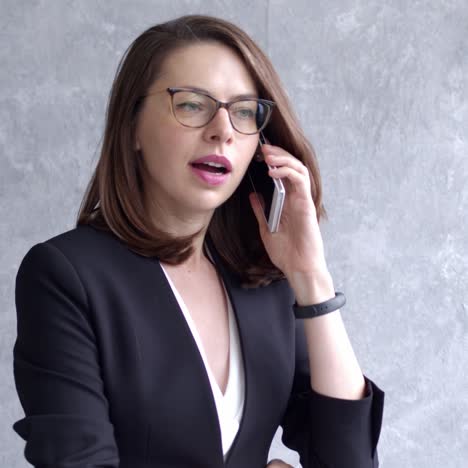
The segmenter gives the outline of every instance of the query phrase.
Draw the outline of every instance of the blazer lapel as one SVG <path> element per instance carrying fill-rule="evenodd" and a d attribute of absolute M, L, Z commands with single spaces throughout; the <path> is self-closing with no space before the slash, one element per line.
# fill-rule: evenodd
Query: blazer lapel
<path fill-rule="evenodd" d="M 167 362 L 169 366 L 164 374 L 165 384 L 169 390 L 166 394 L 164 406 L 173 408 L 162 408 L 176 413 L 174 426 L 183 422 L 184 426 L 197 426 L 180 441 L 180 432 L 177 433 L 180 443 L 192 456 L 197 455 L 194 459 L 207 460 L 202 466 L 211 467 L 223 466 L 223 459 L 221 433 L 216 406 L 209 378 L 201 355 L 192 333 L 162 268 L 158 260 L 154 259 L 156 266 L 156 282 L 157 286 L 155 302 L 158 310 L 157 325 L 159 334 L 164 342 L 164 346 Z M 161 424 L 157 416 L 157 424 Z M 168 430 L 167 426 L 161 430 Z M 174 431 L 181 431 L 180 427 Z"/>
<path fill-rule="evenodd" d="M 241 288 L 240 279 L 226 268 L 214 248 L 210 244 L 210 251 L 226 288 L 237 322 L 245 376 L 245 400 L 240 426 L 225 463 L 223 459 L 221 432 L 215 401 L 207 372 L 196 342 L 158 260 L 153 258 L 156 267 L 149 278 L 142 278 L 143 284 L 153 284 L 152 293 L 154 308 L 147 309 L 141 330 L 142 360 L 147 362 L 144 367 L 149 375 L 145 376 L 145 388 L 155 415 L 152 424 L 158 428 L 152 440 L 179 438 L 183 451 L 200 460 L 204 460 L 203 466 L 209 468 L 227 465 L 229 461 L 236 466 L 244 465 L 247 461 L 241 458 L 256 451 L 262 446 L 268 447 L 279 423 L 278 416 L 281 411 L 277 403 L 288 399 L 294 366 L 294 355 L 287 351 L 293 348 L 294 332 L 293 321 L 288 317 L 284 305 L 279 303 L 278 287 L 247 289 Z M 161 415 L 170 418 L 162 429 L 157 426 L 165 423 Z M 162 435 L 163 430 L 176 432 Z M 186 430 L 173 428 L 182 425 Z M 240 446 L 242 450 L 236 452 L 236 446 Z M 186 434 L 181 441 L 180 434 Z M 154 353 L 146 358 L 146 353 Z"/>
<path fill-rule="evenodd" d="M 286 402 L 291 389 L 294 367 L 294 329 L 294 321 L 290 312 L 291 307 L 285 294 L 279 294 L 280 286 L 270 288 L 266 287 L 251 289 L 243 288 L 239 277 L 226 268 L 211 242 L 209 246 L 221 274 L 232 304 L 237 321 L 245 374 L 245 400 L 242 418 L 239 429 L 225 464 L 232 458 L 233 467 L 245 465 L 249 461 L 244 458 L 246 454 L 255 452 L 262 443 L 268 448 L 279 423 L 278 416 L 281 412 L 280 402 Z M 271 436 L 266 429 L 264 433 L 259 432 L 258 427 L 271 428 Z M 242 453 L 236 453 L 235 449 L 238 444 L 242 447 Z"/>
<path fill-rule="evenodd" d="M 157 283 L 159 284 L 157 301 L 164 316 L 161 322 L 166 324 L 171 324 L 169 335 L 177 345 L 177 352 L 179 359 L 183 359 L 185 366 L 184 380 L 186 379 L 190 392 L 196 392 L 200 403 L 196 409 L 200 419 L 206 421 L 202 430 L 204 443 L 211 446 L 206 448 L 210 461 L 210 466 L 217 462 L 224 465 L 220 424 L 210 381 L 201 355 L 193 335 L 163 270 L 158 260 L 154 259 L 156 266 Z M 210 251 L 226 288 L 232 305 L 238 328 L 245 376 L 245 398 L 242 416 L 239 429 L 231 447 L 226 463 L 234 449 L 242 433 L 245 422 L 245 415 L 250 413 L 255 420 L 255 409 L 256 404 L 249 395 L 249 382 L 258 378 L 254 376 L 255 370 L 253 342 L 251 338 L 255 333 L 251 328 L 249 317 L 252 312 L 251 296 L 248 290 L 241 288 L 238 278 L 226 269 L 214 248 L 210 244 Z"/>

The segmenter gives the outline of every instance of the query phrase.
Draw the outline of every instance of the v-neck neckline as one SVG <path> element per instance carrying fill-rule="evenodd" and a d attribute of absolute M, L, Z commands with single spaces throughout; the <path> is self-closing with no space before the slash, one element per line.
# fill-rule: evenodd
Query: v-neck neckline
<path fill-rule="evenodd" d="M 195 322 L 190 313 L 190 311 L 185 302 L 182 296 L 162 264 L 161 265 L 162 269 L 180 305 L 184 316 L 188 323 L 201 355 L 206 368 L 209 379 L 212 387 L 217 394 L 218 398 L 224 399 L 228 393 L 229 388 L 232 383 L 232 372 L 231 374 L 233 356 L 232 347 L 233 342 L 232 331 L 232 313 L 229 299 L 223 281 L 220 279 L 228 309 L 229 344 L 229 358 L 228 381 L 227 381 L 225 393 L 223 394 L 211 368 L 202 339 Z"/>
<path fill-rule="evenodd" d="M 208 258 L 214 265 L 227 295 L 232 312 L 232 317 L 235 328 L 234 332 L 237 334 L 237 344 L 239 351 L 235 364 L 238 376 L 241 381 L 241 392 L 238 396 L 237 410 L 235 417 L 239 422 L 239 426 L 228 451 L 224 455 L 224 435 L 221 428 L 220 414 L 218 410 L 218 400 L 216 396 L 217 392 L 222 395 L 218 385 L 211 386 L 209 367 L 205 366 L 202 354 L 190 329 L 188 321 L 182 316 L 183 312 L 169 281 L 169 277 L 160 261 L 156 258 L 162 277 L 166 280 L 167 289 L 172 292 L 174 304 L 179 313 L 179 317 L 185 325 L 186 333 L 197 352 L 199 363 L 204 375 L 207 387 L 210 391 L 210 406 L 217 421 L 216 428 L 220 451 L 225 465 L 227 463 L 244 430 L 246 422 L 246 414 L 249 403 L 249 365 L 246 356 L 246 339 L 247 329 L 242 325 L 240 306 L 244 306 L 246 301 L 245 292 L 238 288 L 236 279 L 224 266 L 216 249 L 212 244 L 211 239 L 207 238 L 205 248 L 209 253 Z M 232 370 L 230 358 L 230 378 Z M 234 381 L 233 386 L 238 384 Z"/>

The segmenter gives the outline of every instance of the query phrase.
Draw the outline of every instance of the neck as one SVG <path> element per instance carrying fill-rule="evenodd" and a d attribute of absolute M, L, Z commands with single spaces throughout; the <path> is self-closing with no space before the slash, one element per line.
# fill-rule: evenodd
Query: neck
<path fill-rule="evenodd" d="M 153 226 L 157 229 L 176 237 L 183 237 L 192 235 L 198 231 L 201 232 L 192 240 L 193 251 L 192 255 L 183 263 L 185 269 L 192 271 L 196 271 L 205 268 L 210 261 L 206 257 L 203 247 L 207 230 L 214 212 L 214 210 L 209 212 L 201 212 L 181 213 L 166 208 L 157 203 L 157 197 L 146 204 L 146 212 L 150 214 Z"/>
<path fill-rule="evenodd" d="M 195 233 L 197 229 L 201 229 L 201 232 L 193 238 L 192 243 L 193 253 L 182 263 L 171 267 L 183 270 L 187 273 L 194 273 L 206 270 L 207 267 L 212 269 L 212 262 L 204 248 L 208 223 L 204 224 L 194 225 L 189 226 L 185 223 L 178 225 L 178 229 L 174 229 L 174 225 L 173 223 L 170 229 L 169 227 L 160 223 L 153 223 L 157 229 L 170 233 L 171 236 L 180 237 L 188 236 Z"/>

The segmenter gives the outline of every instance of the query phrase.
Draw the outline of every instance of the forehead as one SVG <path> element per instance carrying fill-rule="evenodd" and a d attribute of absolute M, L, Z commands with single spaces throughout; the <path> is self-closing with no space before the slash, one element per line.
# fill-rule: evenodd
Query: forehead
<path fill-rule="evenodd" d="M 218 99 L 227 100 L 242 94 L 256 94 L 256 88 L 254 80 L 239 55 L 232 49 L 218 42 L 204 42 L 199 44 L 192 44 L 175 50 L 163 61 L 160 74 L 153 87 L 163 88 L 168 87 L 194 87 L 205 89 Z"/>

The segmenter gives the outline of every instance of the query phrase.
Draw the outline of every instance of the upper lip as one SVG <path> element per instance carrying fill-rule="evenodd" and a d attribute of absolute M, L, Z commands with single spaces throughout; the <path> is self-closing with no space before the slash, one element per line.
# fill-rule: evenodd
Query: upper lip
<path fill-rule="evenodd" d="M 231 172 L 232 170 L 232 165 L 228 159 L 225 156 L 221 155 L 214 154 L 210 154 L 196 159 L 196 160 L 191 161 L 191 164 L 198 163 L 198 164 L 212 162 L 212 163 L 216 163 L 221 165 L 225 168 L 226 172 Z"/>

